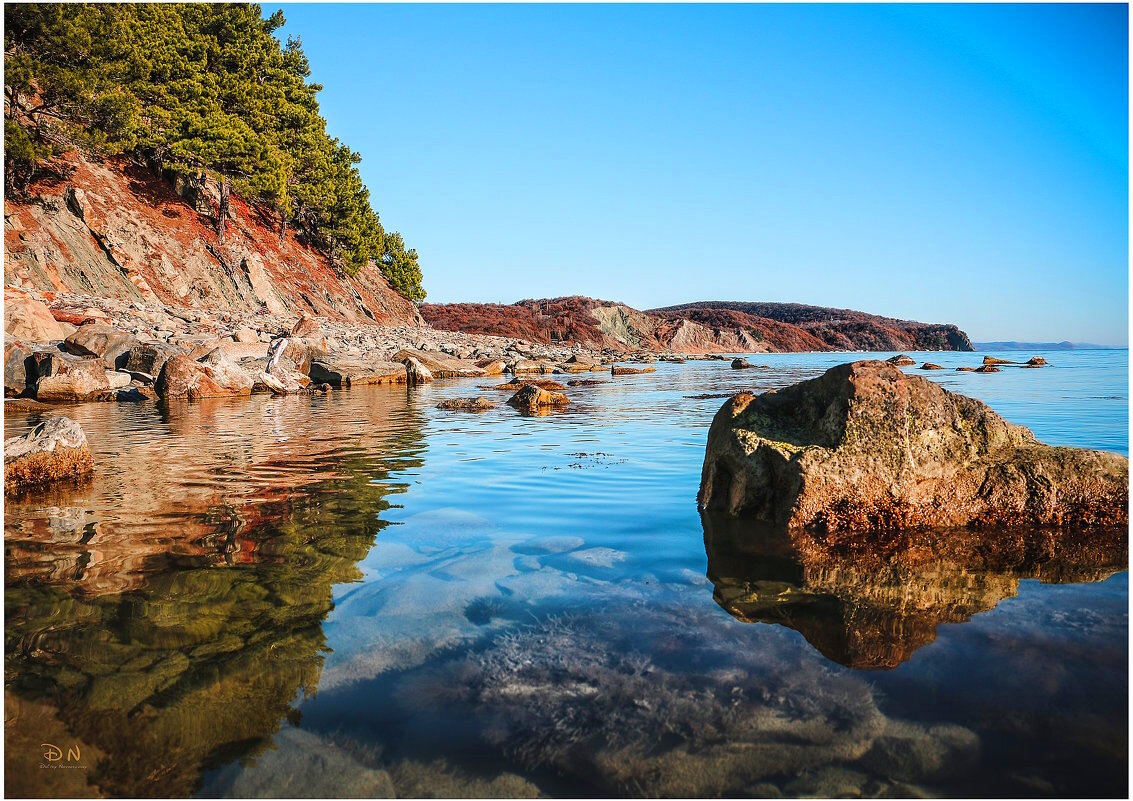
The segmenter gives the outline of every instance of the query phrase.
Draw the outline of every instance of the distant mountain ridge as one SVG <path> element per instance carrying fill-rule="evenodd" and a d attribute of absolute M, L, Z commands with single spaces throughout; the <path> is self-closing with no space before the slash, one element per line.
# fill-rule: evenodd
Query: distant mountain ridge
<path fill-rule="evenodd" d="M 954 325 L 900 320 L 844 309 L 833 309 L 789 303 L 756 303 L 709 301 L 642 311 L 620 303 L 579 296 L 546 299 L 525 299 L 512 304 L 459 303 L 421 305 L 421 314 L 434 328 L 472 333 L 518 337 L 538 342 L 572 344 L 626 351 L 667 351 L 690 354 L 744 352 L 945 350 L 972 351 L 973 347 L 966 334 Z"/>
<path fill-rule="evenodd" d="M 1127 349 L 1126 347 L 1066 341 L 1056 342 L 997 341 L 983 341 L 972 343 L 977 351 L 1006 350 L 1018 350 L 1022 351 L 1043 350 L 1117 350 Z"/>

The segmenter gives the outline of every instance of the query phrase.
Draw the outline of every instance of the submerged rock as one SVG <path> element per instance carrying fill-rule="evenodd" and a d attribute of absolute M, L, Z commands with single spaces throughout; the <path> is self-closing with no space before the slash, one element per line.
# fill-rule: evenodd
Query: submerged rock
<path fill-rule="evenodd" d="M 925 370 L 943 370 L 942 366 L 938 364 L 930 362 L 926 362 L 922 364 L 920 369 Z"/>
<path fill-rule="evenodd" d="M 549 390 L 545 390 L 532 383 L 524 386 L 508 400 L 507 404 L 527 413 L 535 413 L 541 410 L 565 406 L 569 404 L 569 398 L 563 393 Z"/>
<path fill-rule="evenodd" d="M 622 375 L 629 375 L 649 373 L 655 372 L 655 368 L 651 366 L 643 368 L 624 367 L 617 365 L 613 365 L 611 368 L 611 374 L 615 376 Z"/>
<path fill-rule="evenodd" d="M 905 354 L 900 354 L 886 360 L 887 363 L 899 366 L 911 366 L 915 364 L 915 360 Z"/>
<path fill-rule="evenodd" d="M 4 444 L 5 494 L 12 494 L 29 487 L 53 482 L 61 479 L 79 477 L 90 473 L 93 469 L 93 459 L 83 430 L 75 421 L 66 417 L 58 416 L 49 418 L 40 423 L 28 434 L 7 439 Z"/>
<path fill-rule="evenodd" d="M 952 393 L 919 376 L 910 376 L 884 362 L 866 361 L 836 366 L 820 377 L 758 396 L 743 392 L 724 404 L 711 425 L 698 500 L 702 509 L 721 510 L 779 526 L 822 529 L 830 531 L 986 525 L 1126 525 L 1128 520 L 1128 459 L 1111 453 L 1040 444 L 1028 429 L 1009 423 L 980 401 Z"/>
<path fill-rule="evenodd" d="M 463 398 L 454 398 L 444 400 L 437 404 L 437 409 L 452 411 L 483 411 L 495 408 L 496 404 L 482 397 L 467 397 Z"/>

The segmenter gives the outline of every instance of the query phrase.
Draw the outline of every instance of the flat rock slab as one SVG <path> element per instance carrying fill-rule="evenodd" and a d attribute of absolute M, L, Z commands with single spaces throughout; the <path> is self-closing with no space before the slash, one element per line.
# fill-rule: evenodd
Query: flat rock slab
<path fill-rule="evenodd" d="M 835 531 L 860 531 L 913 528 L 1009 526 L 1126 526 L 1128 521 L 1128 458 L 1106 452 L 1044 445 L 1029 430 L 1006 421 L 980 401 L 947 391 L 923 377 L 905 374 L 894 365 L 874 360 L 834 366 L 821 377 L 757 396 L 742 392 L 726 402 L 715 416 L 709 434 L 699 497 L 700 508 L 751 518 L 771 525 Z"/>
<path fill-rule="evenodd" d="M 436 378 L 467 377 L 481 377 L 488 374 L 486 370 L 475 365 L 475 363 L 450 356 L 444 353 L 414 349 L 402 349 L 393 356 L 393 360 L 400 363 L 404 363 L 411 358 L 415 359 L 423 365 Z"/>
<path fill-rule="evenodd" d="M 371 384 L 390 384 L 407 383 L 407 367 L 400 362 L 388 361 L 368 361 L 318 357 L 311 361 L 309 375 L 312 382 L 329 384 L 334 387 L 338 387 Z"/>

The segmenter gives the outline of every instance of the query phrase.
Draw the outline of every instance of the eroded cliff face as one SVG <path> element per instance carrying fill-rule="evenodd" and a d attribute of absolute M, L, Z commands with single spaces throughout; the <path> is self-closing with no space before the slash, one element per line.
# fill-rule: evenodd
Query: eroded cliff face
<path fill-rule="evenodd" d="M 69 158 L 66 178 L 34 185 L 28 203 L 5 198 L 5 285 L 41 292 L 67 292 L 214 311 L 253 311 L 263 308 L 278 314 L 310 314 L 351 322 L 390 325 L 422 325 L 415 305 L 391 289 L 377 269 L 368 267 L 353 278 L 337 272 L 326 255 L 301 243 L 289 229 L 281 237 L 277 221 L 234 195 L 230 200 L 230 216 L 222 243 L 207 213 L 201 214 L 167 182 L 148 168 L 120 158 L 99 163 L 76 156 Z"/>

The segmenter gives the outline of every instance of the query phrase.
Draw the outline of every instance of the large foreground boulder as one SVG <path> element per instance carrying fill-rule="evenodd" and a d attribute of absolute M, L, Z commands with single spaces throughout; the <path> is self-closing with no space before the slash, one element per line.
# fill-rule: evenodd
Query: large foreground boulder
<path fill-rule="evenodd" d="M 1128 459 L 1111 453 L 1044 445 L 1028 429 L 1007 422 L 981 401 L 951 393 L 920 376 L 909 376 L 890 363 L 867 361 L 836 366 L 821 377 L 757 396 L 743 392 L 727 401 L 712 421 L 698 499 L 702 509 L 720 511 L 777 526 L 849 531 L 930 527 L 1041 525 L 1126 526 L 1128 519 Z"/>
<path fill-rule="evenodd" d="M 66 478 L 79 477 L 90 473 L 93 469 L 93 460 L 84 432 L 76 422 L 66 417 L 49 417 L 40 423 L 28 434 L 7 439 L 4 444 L 5 494 L 9 495 L 32 486 L 40 485 Z"/>

